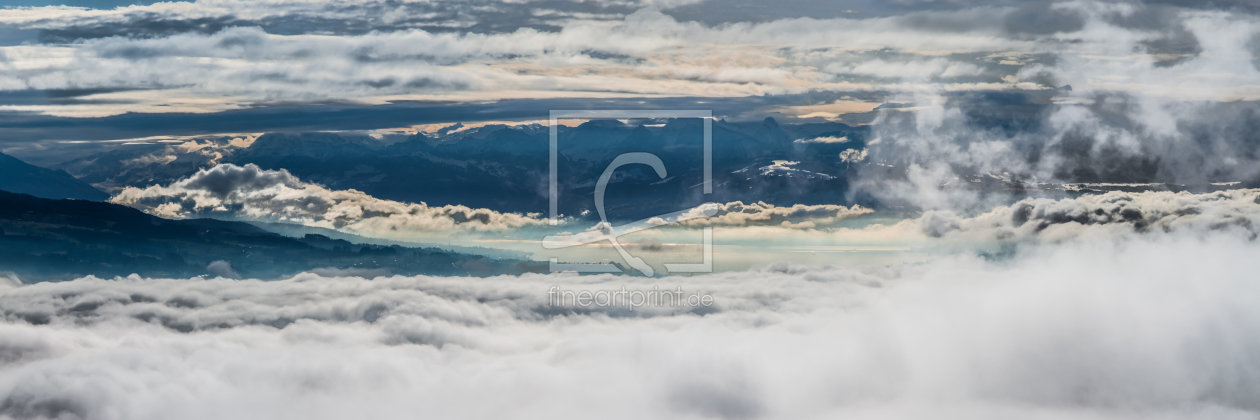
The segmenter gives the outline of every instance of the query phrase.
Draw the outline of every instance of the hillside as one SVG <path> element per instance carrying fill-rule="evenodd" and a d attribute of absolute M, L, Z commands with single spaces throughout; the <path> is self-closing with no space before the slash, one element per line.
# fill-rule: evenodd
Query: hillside
<path fill-rule="evenodd" d="M 207 219 L 177 220 L 162 219 L 128 207 L 107 203 L 76 200 L 50 200 L 23 194 L 0 192 L 0 272 L 12 272 L 25 281 L 64 280 L 89 275 L 101 277 L 126 276 L 134 273 L 148 277 L 191 277 L 201 275 L 272 279 L 304 271 L 369 275 L 403 274 L 466 275 L 494 275 L 546 270 L 545 263 L 493 258 L 449 252 L 434 248 L 416 248 L 359 244 L 315 234 L 292 238 L 269 232 L 251 224 Z"/>
<path fill-rule="evenodd" d="M 64 171 L 48 169 L 35 166 L 8 155 L 0 153 L 0 190 L 17 193 L 28 194 L 43 198 L 56 199 L 72 199 L 98 201 L 108 200 L 109 195 L 77 179 Z"/>

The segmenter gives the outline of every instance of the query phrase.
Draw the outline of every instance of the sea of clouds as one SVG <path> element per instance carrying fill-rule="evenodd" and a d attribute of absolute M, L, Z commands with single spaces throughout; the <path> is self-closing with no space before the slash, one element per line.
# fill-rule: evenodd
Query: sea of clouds
<path fill-rule="evenodd" d="M 857 267 L 777 263 L 745 271 L 655 279 L 557 274 L 491 278 L 298 276 L 285 280 L 87 278 L 66 282 L 0 286 L 0 418 L 168 419 L 173 418 L 729 418 L 1014 418 L 1253 419 L 1260 415 L 1260 328 L 1258 244 L 1243 230 L 1128 234 L 1086 243 L 1026 245 L 1003 257 L 952 254 L 919 264 Z M 682 290 L 714 296 L 712 307 L 556 306 L 547 293 L 553 286 L 565 290 Z"/>
<path fill-rule="evenodd" d="M 119 89 L 90 104 L 5 106 L 14 111 L 93 117 L 150 110 L 204 112 L 254 105 L 339 99 L 373 104 L 399 99 L 481 99 L 628 94 L 734 96 L 812 92 L 891 92 L 884 98 L 913 106 L 881 110 L 862 158 L 906 169 L 903 177 L 855 170 L 855 189 L 923 211 L 906 220 L 848 227 L 839 224 L 871 215 L 868 209 L 835 205 L 779 207 L 758 203 L 721 203 L 715 218 L 692 221 L 690 228 L 716 224 L 716 236 L 804 243 L 918 243 L 950 249 L 922 262 L 874 266 L 830 266 L 780 262 L 744 270 L 689 277 L 646 278 L 530 274 L 496 278 L 356 277 L 328 270 L 283 280 L 93 278 L 27 285 L 10 278 L 0 284 L 0 418 L 123 419 L 217 418 L 831 418 L 1260 419 L 1260 253 L 1260 189 L 1209 193 L 1121 192 L 1061 199 L 993 197 L 943 187 L 965 175 L 994 174 L 1028 182 L 1163 182 L 1182 184 L 1255 180 L 1260 168 L 1256 151 L 1257 17 L 1237 11 L 1180 9 L 1153 4 L 1074 1 L 1027 8 L 990 7 L 879 18 L 804 18 L 711 25 L 681 20 L 652 9 L 556 21 L 554 31 L 515 27 L 487 33 L 450 33 L 408 24 L 377 32 L 276 34 L 251 25 L 143 37 L 101 36 L 64 43 L 0 46 L 0 89 Z M 335 191 L 279 171 L 221 165 L 165 186 L 126 189 L 111 200 L 167 217 L 206 217 L 295 222 L 371 235 L 443 232 L 501 234 L 543 225 L 539 216 L 381 200 L 353 190 Z M 244 2 L 203 0 L 101 11 L 59 8 L 11 9 L 0 20 L 5 26 L 46 31 L 137 25 L 144 16 L 170 15 L 175 20 L 220 16 Z M 714 296 L 714 306 L 653 308 L 553 306 L 547 292 L 554 286 L 570 291 L 682 289 Z M 964 91 L 1041 90 L 1055 107 L 1032 109 L 1016 127 L 994 126 Z M 253 5 L 259 16 L 312 15 L 333 22 L 354 11 L 277 0 Z M 1004 111 L 1028 104 L 992 101 Z"/>

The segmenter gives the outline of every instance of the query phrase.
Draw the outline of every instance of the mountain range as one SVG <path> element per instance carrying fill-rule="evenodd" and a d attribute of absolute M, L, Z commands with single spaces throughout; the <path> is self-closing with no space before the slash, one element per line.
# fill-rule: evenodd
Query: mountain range
<path fill-rule="evenodd" d="M 42 168 L 29 164 L 11 156 L 0 153 L 0 190 L 18 193 L 29 194 L 37 197 L 55 199 L 72 199 L 96 201 L 103 201 L 108 199 L 110 195 L 78 179 L 65 171 Z"/>
<path fill-rule="evenodd" d="M 219 163 L 252 164 L 271 170 L 284 169 L 308 182 L 318 183 L 335 190 L 355 189 L 383 199 L 439 205 L 456 204 L 520 213 L 545 212 L 548 207 L 549 127 L 528 125 L 451 126 L 439 131 L 384 141 L 373 136 L 349 133 L 270 133 L 260 136 L 246 148 L 230 147 L 231 138 L 201 139 L 193 146 L 149 145 L 101 153 L 65 162 L 57 167 L 105 190 L 167 184 Z M 701 195 L 703 177 L 703 127 L 700 119 L 620 120 L 592 120 L 573 127 L 558 126 L 558 174 L 561 214 L 576 215 L 594 209 L 592 197 L 596 180 L 611 160 L 624 152 L 647 152 L 660 156 L 669 173 L 663 180 L 644 165 L 622 167 L 610 183 L 607 204 L 610 215 L 630 219 L 678 209 L 708 201 L 764 201 L 774 204 L 846 203 L 848 162 L 842 160 L 841 153 L 863 150 L 870 129 L 837 123 L 781 124 L 769 117 L 763 121 L 730 123 L 721 120 L 712 122 L 714 195 Z"/>
<path fill-rule="evenodd" d="M 54 200 L 0 191 L 0 267 L 27 282 L 71 279 L 88 275 L 106 278 L 136 274 L 147 277 L 189 278 L 201 275 L 272 279 L 307 271 L 336 275 L 493 275 L 543 271 L 547 263 L 463 254 L 431 248 L 358 244 L 317 234 L 307 234 L 299 238 L 286 237 L 247 223 L 206 219 L 172 220 L 155 217 L 129 207 L 108 203 L 79 200 Z"/>

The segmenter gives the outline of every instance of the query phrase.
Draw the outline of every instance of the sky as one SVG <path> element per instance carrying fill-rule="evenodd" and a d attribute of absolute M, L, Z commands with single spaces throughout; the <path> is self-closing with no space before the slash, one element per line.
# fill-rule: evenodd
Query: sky
<path fill-rule="evenodd" d="M 1256 6 L 1244 1 L 905 1 L 777 2 L 772 6 L 750 1 L 353 1 L 334 4 L 293 0 L 214 1 L 119 4 L 104 2 L 65 5 L 9 4 L 0 17 L 0 117 L 5 129 L 0 150 L 47 166 L 117 146 L 113 141 L 168 135 L 204 135 L 284 131 L 388 129 L 435 123 L 543 119 L 546 110 L 604 108 L 713 109 L 719 118 L 758 120 L 767 116 L 806 121 L 836 121 L 859 124 L 915 119 L 913 126 L 890 124 L 889 138 L 930 137 L 939 139 L 886 148 L 904 156 L 908 146 L 933 156 L 949 155 L 960 143 L 950 131 L 976 132 L 972 126 L 954 124 L 974 108 L 1033 104 L 1052 110 L 1034 117 L 1045 129 L 1035 141 L 1083 133 L 1123 154 L 1168 161 L 1180 180 L 1245 180 L 1257 174 L 1248 143 L 1195 139 L 1206 131 L 1246 132 L 1255 119 L 1254 102 L 1260 94 Z M 1006 133 L 988 141 L 990 148 L 978 166 L 1012 166 L 1003 148 L 1025 149 L 1030 141 Z M 1207 175 L 1196 151 L 1209 148 L 1215 157 L 1241 154 L 1246 163 L 1213 162 Z M 1045 180 L 1046 168 L 1015 168 Z M 877 111 L 882 104 L 901 104 L 903 112 Z"/>
<path fill-rule="evenodd" d="M 1096 92 L 1120 93 L 1154 100 L 1231 101 L 1256 99 L 1255 18 L 1247 2 L 963 2 L 959 1 L 841 2 L 726 2 L 668 1 L 386 2 L 363 0 L 327 5 L 316 1 L 214 1 L 120 5 L 103 2 L 66 6 L 11 5 L 0 18 L 0 88 L 10 93 L 0 108 L 7 118 L 71 117 L 98 118 L 141 112 L 156 120 L 167 114 L 204 113 L 304 105 L 381 105 L 400 102 L 459 103 L 566 98 L 743 98 L 824 93 L 785 104 L 788 114 L 837 118 L 837 114 L 865 112 L 889 99 L 939 96 L 948 92 L 1042 90 L 1071 85 L 1074 95 L 1061 101 L 1079 100 Z"/>

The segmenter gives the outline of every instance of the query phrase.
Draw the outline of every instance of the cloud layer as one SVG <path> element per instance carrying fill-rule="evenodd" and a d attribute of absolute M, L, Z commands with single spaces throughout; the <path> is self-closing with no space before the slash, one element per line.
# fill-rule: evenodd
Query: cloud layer
<path fill-rule="evenodd" d="M 16 33 L 44 33 L 44 38 L 0 46 L 0 90 L 32 96 L 0 104 L 8 116 L 36 114 L 87 117 L 137 112 L 206 112 L 300 104 L 384 104 L 410 100 L 468 103 L 517 99 L 714 97 L 783 99 L 762 111 L 876 124 L 867 157 L 851 152 L 845 162 L 880 162 L 910 169 L 909 179 L 887 180 L 867 170 L 858 191 L 925 209 L 976 206 L 977 197 L 932 191 L 961 176 L 1004 173 L 1023 182 L 1162 182 L 1188 184 L 1221 181 L 1260 182 L 1260 156 L 1256 156 L 1260 70 L 1256 70 L 1260 22 L 1255 9 L 1240 3 L 1156 1 L 975 2 L 964 5 L 923 2 L 835 11 L 830 6 L 783 4 L 779 19 L 755 18 L 734 6 L 728 14 L 699 13 L 705 4 L 622 2 L 445 3 L 356 1 L 330 6 L 302 0 L 267 1 L 207 0 L 101 10 L 57 7 L 8 9 L 0 23 Z M 866 112 L 880 102 L 905 104 Z"/>
<path fill-rule="evenodd" d="M 1065 242 L 1084 243 L 1099 239 L 1136 237 L 1151 233 L 1200 235 L 1215 232 L 1231 232 L 1253 240 L 1260 234 L 1260 189 L 1241 189 L 1197 194 L 1185 192 L 1113 192 L 1058 199 L 1027 198 L 974 213 L 962 210 L 930 210 L 908 218 L 879 213 L 861 206 L 823 205 L 777 206 L 765 203 L 709 203 L 676 216 L 681 222 L 646 231 L 646 235 L 666 241 L 688 243 L 698 227 L 716 227 L 719 241 L 734 244 L 756 244 L 770 241 L 783 245 L 869 245 L 945 247 L 990 247 L 1016 243 Z M 439 207 L 379 199 L 355 190 L 333 190 L 303 181 L 283 170 L 263 170 L 254 165 L 221 164 L 166 186 L 128 187 L 111 198 L 112 202 L 139 208 L 158 216 L 172 218 L 215 217 L 220 219 L 293 223 L 335 229 L 366 236 L 399 240 L 476 237 L 535 240 L 558 232 L 541 215 L 508 213 L 451 205 Z M 574 238 L 599 234 L 600 224 Z M 565 227 L 572 229 L 574 219 L 564 219 Z"/>
<path fill-rule="evenodd" d="M 455 232 L 496 231 L 543 224 L 546 220 L 537 215 L 525 215 L 452 205 L 433 207 L 424 204 L 404 203 L 379 199 L 355 190 L 330 190 L 320 185 L 304 182 L 284 170 L 264 170 L 253 164 L 242 166 L 221 164 L 165 186 L 152 186 L 142 189 L 129 186 L 111 198 L 112 202 L 144 209 L 154 215 L 171 218 L 208 217 L 261 221 L 288 222 L 337 229 L 379 237 L 408 238 L 433 234 L 447 234 Z"/>
<path fill-rule="evenodd" d="M 1028 248 L 1003 261 L 957 256 L 909 266 L 852 268 L 779 263 L 755 270 L 683 278 L 637 279 L 609 276 L 532 275 L 488 279 L 420 277 L 328 278 L 307 274 L 276 282 L 233 280 L 87 279 L 0 288 L 0 415 L 18 418 L 326 418 L 437 415 L 445 418 L 542 417 L 775 419 L 780 418 L 1098 418 L 1253 418 L 1260 409 L 1254 390 L 1260 386 L 1260 324 L 1257 244 L 1227 234 Z M 572 291 L 682 289 L 714 296 L 712 308 L 551 307 L 548 289 Z"/>
<path fill-rule="evenodd" d="M 1246 13 L 1188 9 L 1159 4 L 1075 1 L 1008 7 L 987 6 L 876 17 L 793 17 L 761 22 L 700 23 L 636 3 L 592 4 L 592 11 L 529 11 L 514 3 L 462 6 L 458 4 L 360 1 L 331 7 L 308 1 L 203 0 L 104 10 L 49 7 L 14 9 L 0 16 L 0 23 L 21 32 L 61 33 L 62 41 L 0 47 L 0 90 L 104 89 L 84 100 L 44 105 L 5 105 L 5 109 L 82 116 L 109 115 L 125 112 L 206 112 L 265 105 L 338 101 L 379 104 L 396 99 L 471 100 L 565 97 L 676 96 L 736 97 L 810 92 L 931 93 L 950 91 L 1044 89 L 1069 83 L 1078 92 L 1106 91 L 1189 100 L 1252 100 L 1260 93 L 1251 40 L 1260 26 L 1255 16 Z M 110 25 L 152 32 L 110 34 Z M 574 3 L 559 3 L 556 7 L 584 8 Z M 231 20 L 237 16 L 256 16 L 252 21 Z"/>
<path fill-rule="evenodd" d="M 1213 231 L 1233 231 L 1254 239 L 1260 232 L 1260 190 L 1234 190 L 1200 194 L 1162 192 L 1131 193 L 1119 192 L 1083 196 L 1073 199 L 1026 199 L 1009 206 L 1003 206 L 974 217 L 961 217 L 952 211 L 929 211 L 916 220 L 925 235 L 937 238 L 947 237 L 995 240 L 1029 240 L 1058 241 L 1082 238 L 1095 239 L 1147 232 L 1203 233 Z"/>
<path fill-rule="evenodd" d="M 778 226 L 788 228 L 806 228 L 825 227 L 844 220 L 875 213 L 874 210 L 855 205 L 850 207 L 839 205 L 809 205 L 777 206 L 763 202 L 745 203 L 738 201 L 724 204 L 716 203 L 706 205 L 687 213 L 683 226 Z"/>

